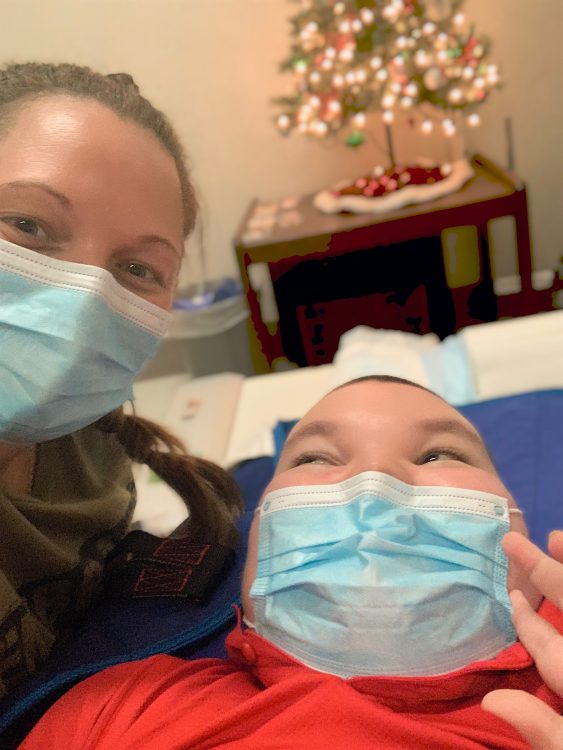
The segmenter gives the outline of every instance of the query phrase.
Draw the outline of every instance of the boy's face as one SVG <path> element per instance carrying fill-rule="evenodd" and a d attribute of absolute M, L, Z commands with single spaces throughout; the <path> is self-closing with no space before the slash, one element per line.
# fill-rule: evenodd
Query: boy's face
<path fill-rule="evenodd" d="M 285 487 L 337 483 L 366 471 L 383 472 L 411 485 L 450 486 L 487 492 L 506 498 L 510 507 L 517 508 L 516 504 L 497 473 L 479 433 L 460 413 L 432 393 L 404 384 L 365 381 L 345 386 L 330 393 L 314 406 L 297 424 L 287 438 L 275 475 L 263 494 Z M 248 555 L 243 578 L 243 605 L 246 617 L 252 621 L 253 610 L 249 592 L 255 577 L 259 519 L 257 514 L 250 531 Z M 511 567 L 508 578 L 508 589 L 521 588 L 534 608 L 538 605 L 541 596 L 527 582 L 522 572 Z M 526 525 L 520 514 L 511 514 L 511 528 L 527 535 Z"/>

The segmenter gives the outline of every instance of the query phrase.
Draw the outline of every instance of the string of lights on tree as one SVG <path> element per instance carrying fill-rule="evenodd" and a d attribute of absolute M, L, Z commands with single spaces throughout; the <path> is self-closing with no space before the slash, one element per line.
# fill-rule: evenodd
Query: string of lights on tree
<path fill-rule="evenodd" d="M 488 42 L 478 38 L 461 10 L 462 0 L 309 0 L 290 0 L 299 3 L 300 9 L 291 20 L 293 41 L 290 56 L 281 66 L 283 71 L 291 71 L 296 79 L 295 94 L 273 100 L 283 108 L 276 121 L 279 132 L 287 134 L 294 130 L 320 139 L 344 131 L 347 145 L 358 146 L 365 141 L 366 113 L 380 111 L 384 123 L 389 126 L 393 122 L 398 111 L 410 112 L 412 121 L 426 135 L 439 128 L 447 138 L 454 136 L 462 120 L 472 128 L 481 124 L 477 108 L 500 83 L 498 66 L 487 62 Z M 436 13 L 436 5 L 441 5 L 442 13 Z"/>

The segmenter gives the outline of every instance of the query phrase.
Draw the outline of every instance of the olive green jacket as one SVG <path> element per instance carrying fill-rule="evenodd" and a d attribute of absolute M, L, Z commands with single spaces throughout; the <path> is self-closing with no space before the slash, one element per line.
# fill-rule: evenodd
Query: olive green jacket
<path fill-rule="evenodd" d="M 89 426 L 80 432 L 38 445 L 32 489 L 29 494 L 15 495 L 0 484 L 0 697 L 6 694 L 39 667 L 53 649 L 62 645 L 79 617 L 95 598 L 100 589 L 105 558 L 128 530 L 135 502 L 135 491 L 130 462 L 114 437 Z"/>

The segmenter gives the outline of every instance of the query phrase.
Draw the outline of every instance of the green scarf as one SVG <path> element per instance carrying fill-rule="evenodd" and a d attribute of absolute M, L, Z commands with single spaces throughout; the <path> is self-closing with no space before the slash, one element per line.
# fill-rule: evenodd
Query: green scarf
<path fill-rule="evenodd" d="M 16 495 L 0 485 L 0 697 L 4 696 L 39 667 L 53 649 L 63 644 L 78 618 L 96 597 L 100 589 L 104 563 L 108 554 L 127 532 L 135 503 L 135 489 L 129 460 L 114 436 L 105 434 L 92 426 L 76 433 L 39 445 L 32 489 L 29 494 Z"/>

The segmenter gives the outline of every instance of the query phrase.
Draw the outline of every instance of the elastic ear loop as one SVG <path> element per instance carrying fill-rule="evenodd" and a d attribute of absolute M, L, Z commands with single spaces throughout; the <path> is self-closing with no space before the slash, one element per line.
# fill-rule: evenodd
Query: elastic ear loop
<path fill-rule="evenodd" d="M 508 511 L 509 514 L 518 514 L 522 516 L 524 515 L 523 511 L 519 509 L 515 508 L 509 508 Z"/>

